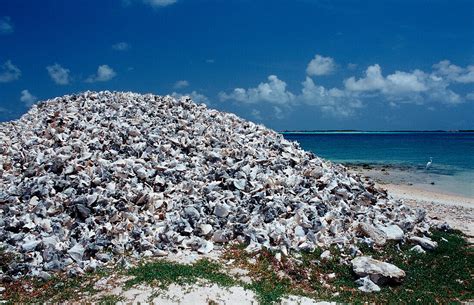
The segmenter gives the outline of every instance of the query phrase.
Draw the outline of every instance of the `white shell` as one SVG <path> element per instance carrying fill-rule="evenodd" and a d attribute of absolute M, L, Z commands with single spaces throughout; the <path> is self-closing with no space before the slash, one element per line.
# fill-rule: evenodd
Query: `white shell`
<path fill-rule="evenodd" d="M 349 173 L 343 166 L 333 164 L 300 149 L 299 145 L 285 140 L 280 134 L 231 114 L 208 109 L 205 105 L 197 105 L 188 98 L 102 91 L 59 97 L 35 105 L 19 121 L 0 123 L 0 204 L 5 208 L 0 211 L 0 231 L 9 242 L 6 250 L 21 258 L 27 272 L 42 276 L 61 269 L 75 274 L 94 269 L 107 261 L 121 262 L 125 267 L 130 265 L 122 255 L 129 254 L 134 257 L 167 255 L 186 247 L 204 254 L 214 250 L 214 243 L 251 241 L 246 250 L 250 252 L 265 248 L 287 255 L 296 250 L 312 250 L 316 247 L 327 249 L 331 245 L 350 250 L 351 255 L 361 254 L 356 245 L 361 242 L 384 244 L 384 239 L 411 240 L 428 249 L 436 246 L 430 239 L 413 237 L 430 231 L 430 223 L 423 212 L 414 210 L 388 196 L 371 181 Z M 34 250 L 45 249 L 41 259 Z M 360 230 L 359 222 L 368 230 Z"/>

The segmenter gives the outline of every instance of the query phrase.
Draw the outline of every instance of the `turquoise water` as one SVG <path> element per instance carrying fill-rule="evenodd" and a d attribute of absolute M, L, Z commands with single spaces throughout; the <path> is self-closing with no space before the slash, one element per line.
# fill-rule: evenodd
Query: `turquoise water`
<path fill-rule="evenodd" d="M 462 132 L 335 132 L 320 132 L 318 133 L 283 133 L 286 139 L 299 142 L 303 149 L 311 151 L 317 155 L 335 162 L 344 163 L 365 163 L 379 165 L 391 166 L 417 174 L 422 178 L 437 180 L 442 188 L 449 192 L 474 197 L 474 133 Z M 425 166 L 431 156 L 433 159 L 432 166 L 426 171 Z"/>

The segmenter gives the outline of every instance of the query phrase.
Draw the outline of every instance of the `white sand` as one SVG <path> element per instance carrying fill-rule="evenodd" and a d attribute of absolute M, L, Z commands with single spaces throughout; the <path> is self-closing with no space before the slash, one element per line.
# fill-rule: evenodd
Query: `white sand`
<path fill-rule="evenodd" d="M 91 303 L 99 301 L 101 297 L 113 295 L 123 299 L 117 304 L 152 304 L 169 305 L 173 304 L 188 305 L 208 304 L 253 305 L 258 305 L 257 297 L 254 292 L 239 286 L 225 287 L 221 287 L 215 284 L 211 284 L 201 281 L 192 285 L 183 285 L 171 284 L 168 288 L 164 290 L 146 285 L 138 285 L 126 290 L 123 288 L 126 278 L 110 277 L 112 278 L 100 280 L 103 290 L 99 293 L 80 301 L 83 302 Z M 282 299 L 281 304 L 290 305 L 296 304 L 303 305 L 317 304 L 321 305 L 332 304 L 336 304 L 327 302 L 318 302 L 306 297 L 290 295 Z"/>
<path fill-rule="evenodd" d="M 254 293 L 238 286 L 223 288 L 215 284 L 202 286 L 198 285 L 181 285 L 171 284 L 167 290 L 161 291 L 152 288 L 148 286 L 140 286 L 124 292 L 120 295 L 125 297 L 124 304 L 150 303 L 163 305 L 180 304 L 185 305 L 210 304 L 258 304 Z"/>
<path fill-rule="evenodd" d="M 385 169 L 375 168 L 365 169 L 361 167 L 351 167 L 351 172 L 374 179 L 380 187 L 385 188 L 392 197 L 403 200 L 408 206 L 423 208 L 427 211 L 427 214 L 437 222 L 441 223 L 445 222 L 454 228 L 462 231 L 470 237 L 469 241 L 474 242 L 474 197 L 464 196 L 446 192 L 437 185 L 433 185 L 422 179 L 416 174 L 396 169 Z"/>
<path fill-rule="evenodd" d="M 402 199 L 408 205 L 414 207 L 420 207 L 425 209 L 428 215 L 440 223 L 445 222 L 454 228 L 462 231 L 471 238 L 468 239 L 472 242 L 474 235 L 474 199 L 460 196 L 447 194 L 438 192 L 428 191 L 421 188 L 417 188 L 416 185 L 411 186 L 405 185 L 387 184 L 382 186 L 387 189 L 388 193 L 396 199 Z"/>

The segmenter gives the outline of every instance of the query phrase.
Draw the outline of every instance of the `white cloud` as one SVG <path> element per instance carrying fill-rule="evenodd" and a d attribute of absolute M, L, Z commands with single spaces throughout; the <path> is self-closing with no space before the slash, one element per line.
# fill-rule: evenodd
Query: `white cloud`
<path fill-rule="evenodd" d="M 462 68 L 453 64 L 451 64 L 449 60 L 443 60 L 438 63 L 433 65 L 433 67 L 438 73 L 438 74 L 446 76 L 458 76 L 463 70 Z"/>
<path fill-rule="evenodd" d="M 206 63 L 211 63 L 209 64 L 215 63 L 215 60 L 213 59 L 206 59 Z"/>
<path fill-rule="evenodd" d="M 364 107 L 363 106 L 362 102 L 357 98 L 353 96 L 348 92 L 336 88 L 328 89 L 322 86 L 315 85 L 314 81 L 310 77 L 306 77 L 306 80 L 302 84 L 302 91 L 298 98 L 302 103 L 317 106 L 324 112 L 337 117 L 348 117 L 354 114 L 356 109 Z"/>
<path fill-rule="evenodd" d="M 314 75 L 318 76 L 330 74 L 335 70 L 336 66 L 333 59 L 330 57 L 324 57 L 320 55 L 316 54 L 314 59 L 311 60 L 308 65 L 306 71 L 307 75 L 311 76 Z"/>
<path fill-rule="evenodd" d="M 365 78 L 362 78 L 356 81 L 355 77 L 351 77 L 345 80 L 345 86 L 347 90 L 354 91 L 366 91 L 381 90 L 384 86 L 384 79 L 382 75 L 380 66 L 378 64 L 368 67 L 365 73 L 366 74 Z"/>
<path fill-rule="evenodd" d="M 433 67 L 435 70 L 435 74 L 446 78 L 451 81 L 455 82 L 464 83 L 474 83 L 474 65 L 470 65 L 465 68 L 463 68 L 453 64 L 448 60 L 443 60 L 438 63 L 433 65 Z"/>
<path fill-rule="evenodd" d="M 33 95 L 27 90 L 25 89 L 26 90 L 22 90 L 21 93 L 20 101 L 24 103 L 27 107 L 31 107 L 37 100 L 37 97 Z"/>
<path fill-rule="evenodd" d="M 151 6 L 156 8 L 168 6 L 173 4 L 177 2 L 177 0 L 143 0 L 144 2 L 145 3 L 151 5 Z"/>
<path fill-rule="evenodd" d="M 192 92 L 183 94 L 175 92 L 172 93 L 171 96 L 178 99 L 186 96 L 191 98 L 195 103 L 203 103 L 209 105 L 211 104 L 207 96 L 204 95 L 196 91 L 192 91 Z"/>
<path fill-rule="evenodd" d="M 304 104 L 318 107 L 325 113 L 338 117 L 346 117 L 355 113 L 355 109 L 362 107 L 362 103 L 356 98 L 344 91 L 336 88 L 328 89 L 322 86 L 317 86 L 310 77 L 306 77 L 306 79 L 302 84 L 302 90 L 300 94 L 296 95 L 286 89 L 287 84 L 274 75 L 268 77 L 269 82 L 265 83 L 261 83 L 255 88 L 246 89 L 240 88 L 236 88 L 229 94 L 220 92 L 220 100 L 233 100 L 248 104 L 252 104 L 262 102 L 268 103 L 273 105 L 274 114 L 276 118 L 280 119 L 284 117 L 285 113 L 281 107 L 287 108 L 297 104 Z"/>
<path fill-rule="evenodd" d="M 467 67 L 467 71 L 462 75 L 459 76 L 456 80 L 457 82 L 464 83 L 474 83 L 474 66 L 472 65 Z"/>
<path fill-rule="evenodd" d="M 466 94 L 466 99 L 469 100 L 474 100 L 474 92 L 469 92 L 471 93 Z"/>
<path fill-rule="evenodd" d="M 386 88 L 383 89 L 386 91 L 396 93 L 394 94 L 409 92 L 422 92 L 428 90 L 427 86 L 424 79 L 426 77 L 425 73 L 419 70 L 415 70 L 413 73 L 409 73 L 400 71 L 397 71 L 393 74 L 387 76 L 386 81 Z"/>
<path fill-rule="evenodd" d="M 0 34 L 9 34 L 13 32 L 14 30 L 13 24 L 11 22 L 11 18 L 7 16 L 5 16 L 0 18 Z"/>
<path fill-rule="evenodd" d="M 128 43 L 124 42 L 120 42 L 118 43 L 117 43 L 113 45 L 112 46 L 113 49 L 119 51 L 126 51 L 130 49 L 130 45 Z"/>
<path fill-rule="evenodd" d="M 19 79 L 21 75 L 21 70 L 16 66 L 9 60 L 8 59 L 0 68 L 0 83 L 4 83 L 13 81 Z"/>
<path fill-rule="evenodd" d="M 294 101 L 295 97 L 292 93 L 286 90 L 287 84 L 283 81 L 279 79 L 276 75 L 270 75 L 268 78 L 268 82 L 264 83 L 260 83 L 256 88 L 242 89 L 244 88 L 236 88 L 232 93 L 228 94 L 221 92 L 219 95 L 221 100 L 223 101 L 232 99 L 240 102 L 247 103 L 251 103 L 266 102 L 275 104 L 286 105 L 290 104 Z"/>
<path fill-rule="evenodd" d="M 447 104 L 459 104 L 463 102 L 463 101 L 459 94 L 458 94 L 447 88 L 449 84 L 442 80 L 435 80 L 431 79 L 431 80 L 428 84 L 429 88 L 424 96 L 417 96 L 425 101 L 420 103 L 422 104 L 426 101 L 429 102 L 431 101 L 444 103 Z M 416 96 L 415 96 L 413 100 L 416 100 Z"/>
<path fill-rule="evenodd" d="M 63 67 L 57 63 L 53 64 L 55 65 L 47 66 L 46 68 L 48 72 L 48 73 L 54 82 L 59 85 L 65 85 L 69 84 L 70 81 L 69 76 L 70 70 Z"/>
<path fill-rule="evenodd" d="M 398 71 L 385 77 L 382 75 L 382 71 L 379 65 L 375 64 L 366 69 L 365 76 L 359 79 L 352 77 L 348 78 L 344 82 L 346 90 L 360 96 L 367 93 L 382 95 L 390 101 L 396 101 L 406 103 L 411 103 L 422 104 L 432 101 L 450 104 L 455 104 L 463 102 L 460 96 L 448 88 L 449 81 L 433 74 L 426 73 L 420 70 L 416 70 L 409 72 Z"/>
<path fill-rule="evenodd" d="M 180 80 L 176 82 L 173 87 L 176 89 L 181 89 L 189 86 L 189 82 L 186 80 Z"/>
<path fill-rule="evenodd" d="M 356 80 L 355 76 L 344 80 L 345 88 L 350 91 L 380 91 L 387 94 L 396 94 L 412 92 L 419 92 L 426 91 L 428 88 L 424 82 L 427 76 L 424 72 L 417 70 L 410 73 L 399 71 L 389 75 L 385 78 L 382 74 L 381 67 L 377 64 L 368 67 L 365 73 L 365 77 Z"/>
<path fill-rule="evenodd" d="M 89 76 L 86 80 L 86 82 L 92 83 L 93 82 L 103 82 L 108 81 L 115 77 L 116 73 L 112 68 L 107 65 L 100 65 L 97 70 L 97 74 Z"/>
<path fill-rule="evenodd" d="M 389 106 L 394 108 L 406 103 L 412 103 L 420 105 L 431 103 L 428 107 L 433 107 L 433 103 L 438 103 L 454 105 L 461 103 L 466 99 L 474 99 L 474 92 L 468 94 L 463 98 L 449 87 L 451 83 L 466 83 L 470 82 L 471 73 L 474 73 L 474 65 L 463 68 L 452 65 L 448 62 L 443 62 L 434 66 L 435 70 L 427 73 L 418 69 L 409 72 L 403 71 L 397 71 L 384 77 L 380 65 L 375 64 L 367 68 L 363 77 L 358 79 L 354 76 L 345 79 L 343 88 L 333 88 L 329 89 L 316 84 L 309 75 L 302 83 L 301 93 L 295 94 L 288 90 L 285 82 L 274 75 L 270 75 L 267 82 L 263 82 L 254 88 L 236 88 L 229 93 L 222 92 L 218 94 L 222 101 L 231 100 L 245 104 L 267 103 L 272 105 L 276 117 L 282 117 L 288 109 L 296 105 L 309 105 L 317 107 L 323 112 L 336 117 L 348 117 L 353 115 L 368 102 L 383 101 Z M 257 118 L 261 115 L 253 108 L 252 115 Z"/>

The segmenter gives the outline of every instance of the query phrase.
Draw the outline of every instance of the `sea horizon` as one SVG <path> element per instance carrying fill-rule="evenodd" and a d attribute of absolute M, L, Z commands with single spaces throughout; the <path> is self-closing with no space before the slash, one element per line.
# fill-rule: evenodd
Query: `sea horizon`
<path fill-rule="evenodd" d="M 72 1 L 0 1 L 0 245 L 0 303 L 87 303 L 220 304 L 233 305 L 367 303 L 436 304 L 473 302 L 474 243 L 474 1 L 386 1 L 310 0 L 288 1 L 94 0 Z"/>
<path fill-rule="evenodd" d="M 282 134 L 286 139 L 298 142 L 302 148 L 313 153 L 319 157 L 348 166 L 365 167 L 383 169 L 388 174 L 381 177 L 384 183 L 395 183 L 414 184 L 429 188 L 430 190 L 474 198 L 474 156 L 468 152 L 474 152 L 474 133 L 470 132 L 410 131 L 378 131 L 320 132 L 287 132 Z M 427 169 L 427 164 L 431 159 L 433 161 Z M 396 175 L 398 179 L 392 179 Z"/>

